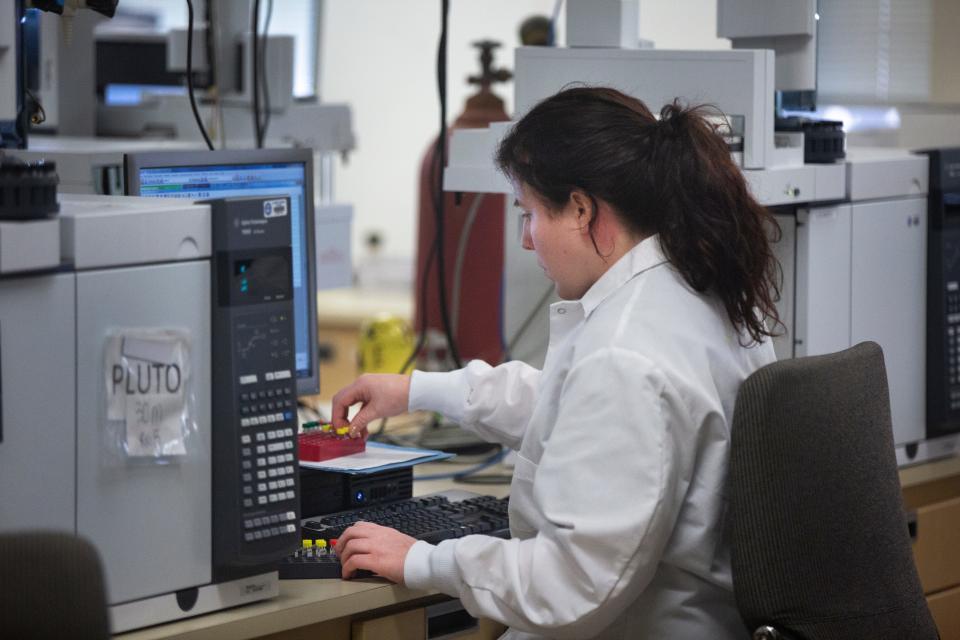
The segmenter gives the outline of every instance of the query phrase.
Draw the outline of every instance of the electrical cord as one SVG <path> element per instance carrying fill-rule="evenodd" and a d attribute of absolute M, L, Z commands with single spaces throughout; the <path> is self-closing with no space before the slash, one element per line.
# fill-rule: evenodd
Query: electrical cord
<path fill-rule="evenodd" d="M 501 350 L 501 362 L 506 362 L 510 360 L 510 356 L 505 333 L 505 321 L 506 317 L 505 310 L 506 288 L 506 278 L 501 278 L 499 291 L 498 322 L 497 326 L 498 330 L 498 338 Z"/>
<path fill-rule="evenodd" d="M 431 268 L 442 244 L 442 224 L 436 224 L 434 234 L 421 275 L 420 297 L 417 303 L 420 318 L 417 342 L 398 373 L 403 374 L 413 363 L 425 345 L 427 332 L 427 302 Z M 445 149 L 445 145 L 437 144 L 428 177 L 429 185 L 428 191 L 435 214 L 441 212 L 443 199 L 442 182 L 438 181 L 438 161 L 440 149 Z M 438 52 L 438 83 L 440 85 L 439 60 L 445 47 L 446 13 L 448 6 L 447 1 L 443 0 L 444 11 L 441 42 Z M 445 315 L 445 302 L 442 261 L 438 267 L 438 276 L 441 286 L 441 308 Z M 370 439 L 375 441 L 385 436 L 384 432 L 388 418 L 384 418 L 376 432 L 370 434 Z M 441 98 L 441 135 L 438 142 L 445 138 L 445 99 Z M 452 336 L 447 332 L 447 340 L 452 346 Z M 437 218 L 442 221 L 442 212 Z M 445 93 L 445 89 L 441 89 L 441 93 Z"/>
<path fill-rule="evenodd" d="M 267 134 L 268 129 L 271 116 L 271 112 L 269 88 L 266 72 L 266 68 L 268 41 L 268 32 L 272 16 L 274 1 L 268 0 L 267 4 L 267 8 L 262 35 L 259 68 L 260 73 L 259 78 L 260 88 L 262 95 L 264 109 L 260 126 L 260 146 L 262 146 Z"/>
<path fill-rule="evenodd" d="M 474 466 L 460 471 L 447 473 L 430 474 L 419 476 L 414 476 L 414 481 L 440 480 L 451 479 L 462 482 L 464 478 L 471 476 L 482 470 L 497 464 L 509 453 L 509 449 L 503 448 L 482 462 Z"/>
<path fill-rule="evenodd" d="M 297 405 L 299 423 L 301 424 L 305 422 L 314 421 L 322 423 L 325 423 L 329 422 L 328 418 L 317 409 L 301 401 Z"/>
<path fill-rule="evenodd" d="M 441 132 L 430 167 L 428 178 L 429 184 L 428 191 L 435 214 L 441 223 L 435 226 L 434 235 L 424 265 L 421 277 L 420 295 L 417 303 L 420 317 L 417 342 L 410 354 L 398 373 L 404 373 L 414 361 L 426 342 L 427 326 L 427 294 L 430 280 L 429 275 L 435 259 L 438 255 L 443 241 L 442 228 L 442 219 L 443 199 L 442 181 L 438 179 L 438 164 L 441 168 L 445 160 L 446 115 L 445 84 L 446 26 L 449 7 L 448 0 L 442 0 L 442 23 L 440 43 L 438 47 L 438 92 L 441 98 Z M 438 278 L 441 284 L 441 311 L 446 316 L 445 294 L 443 276 L 443 264 L 441 260 L 438 266 Z M 449 331 L 449 320 L 445 324 L 448 342 L 453 346 L 452 336 Z M 384 420 L 374 436 L 383 432 Z"/>
<path fill-rule="evenodd" d="M 251 79 L 252 110 L 254 130 L 254 140 L 256 148 L 262 148 L 261 113 L 259 82 L 260 73 L 259 68 L 260 59 L 258 37 L 260 0 L 253 0 L 251 16 L 251 64 L 252 68 Z"/>
<path fill-rule="evenodd" d="M 468 476 L 459 476 L 453 479 L 458 483 L 477 485 L 509 485 L 512 481 L 512 474 L 502 474 L 498 473 L 492 474 L 477 474 L 475 473 Z"/>
<path fill-rule="evenodd" d="M 462 287 L 462 272 L 471 231 L 481 205 L 484 199 L 485 194 L 479 193 L 475 195 L 465 218 L 464 225 L 461 231 L 455 262 L 452 290 L 452 301 L 451 318 L 453 327 L 459 327 L 460 305 L 460 298 Z"/>
<path fill-rule="evenodd" d="M 209 150 L 213 150 L 214 147 L 204 127 L 196 102 L 193 81 L 192 55 L 193 45 L 194 21 L 194 10 L 192 0 L 186 0 L 188 11 L 187 55 L 186 64 L 186 73 L 189 98 L 193 114 L 205 142 Z"/>
<path fill-rule="evenodd" d="M 510 340 L 506 345 L 506 349 L 505 360 L 513 359 L 511 355 L 518 341 L 530 326 L 540 310 L 552 294 L 554 290 L 554 285 L 550 284 L 543 294 L 533 307 L 521 325 Z"/>
<path fill-rule="evenodd" d="M 446 163 L 446 69 L 447 29 L 449 9 L 449 0 L 441 0 L 441 32 L 437 54 L 437 78 L 440 107 L 440 131 L 429 173 L 429 191 L 435 214 L 435 233 L 423 268 L 418 306 L 420 315 L 420 323 L 417 342 L 410 354 L 398 373 L 404 373 L 414 361 L 426 342 L 427 328 L 427 294 L 431 269 L 436 257 L 437 265 L 440 311 L 450 353 L 457 367 L 463 367 L 456 349 L 447 307 L 444 272 L 443 247 L 443 223 L 445 199 L 442 184 L 442 170 Z M 375 441 L 384 437 L 388 418 L 384 418 L 376 432 L 370 434 L 369 438 Z"/>
<path fill-rule="evenodd" d="M 217 86 L 215 58 L 214 23 L 214 8 L 215 0 L 206 0 L 204 10 L 204 16 L 206 24 L 205 37 L 205 51 L 208 64 L 207 82 L 208 88 Z"/>
<path fill-rule="evenodd" d="M 411 353 L 398 372 L 401 374 L 405 373 L 425 344 L 426 336 L 426 308 L 427 290 L 429 279 L 428 277 L 433 260 L 436 255 L 436 248 L 439 236 L 436 232 L 435 237 L 425 263 L 421 280 L 420 297 L 418 303 L 420 311 L 420 326 L 418 330 L 418 340 Z M 467 215 L 464 227 L 461 233 L 460 245 L 458 249 L 457 264 L 455 271 L 454 289 L 453 293 L 455 312 L 458 308 L 460 291 L 460 274 L 468 238 L 484 194 L 478 194 L 475 198 Z M 379 441 L 388 438 L 384 432 L 388 418 L 383 418 L 376 432 L 370 433 L 370 440 Z"/>
<path fill-rule="evenodd" d="M 425 262 L 421 278 L 420 298 L 418 303 L 420 311 L 420 323 L 418 340 L 407 359 L 397 373 L 403 374 L 411 366 L 425 343 L 426 337 L 426 303 L 430 269 L 436 253 L 436 245 L 439 237 L 436 232 Z M 386 437 L 385 430 L 388 418 L 383 418 L 377 431 L 370 434 L 369 439 L 376 441 Z"/>
<path fill-rule="evenodd" d="M 28 88 L 24 88 L 24 92 L 30 101 L 29 107 L 27 110 L 29 114 L 29 120 L 32 125 L 39 125 L 46 121 L 46 113 L 41 103 L 35 94 Z"/>
<path fill-rule="evenodd" d="M 440 110 L 440 131 L 437 141 L 437 146 L 434 158 L 437 167 L 435 187 L 437 191 L 435 213 L 436 221 L 435 225 L 438 233 L 437 260 L 439 299 L 441 318 L 448 344 L 449 353 L 457 369 L 463 367 L 459 356 L 449 315 L 449 308 L 447 303 L 444 250 L 444 232 L 445 200 L 442 184 L 443 170 L 446 165 L 446 136 L 447 132 L 446 119 L 446 83 L 449 0 L 441 0 L 441 32 L 437 54 L 437 82 Z"/>
<path fill-rule="evenodd" d="M 205 44 L 209 69 L 207 95 L 212 100 L 213 116 L 212 139 L 217 139 L 220 149 L 227 149 L 225 132 L 221 93 L 219 88 L 217 71 L 219 66 L 218 46 L 220 41 L 220 29 L 215 8 L 216 0 L 208 0 L 205 4 L 205 15 L 207 27 Z"/>

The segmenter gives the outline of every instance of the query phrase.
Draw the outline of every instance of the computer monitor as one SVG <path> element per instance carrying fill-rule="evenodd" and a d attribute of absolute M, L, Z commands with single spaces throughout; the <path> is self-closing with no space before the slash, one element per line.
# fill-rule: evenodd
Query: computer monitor
<path fill-rule="evenodd" d="M 316 291 L 312 152 L 308 149 L 271 149 L 267 150 L 240 150 L 132 153 L 124 156 L 126 194 L 153 197 L 184 198 L 195 200 L 246 196 L 281 195 L 290 196 L 291 206 L 296 371 L 298 396 L 319 393 L 316 326 Z"/>

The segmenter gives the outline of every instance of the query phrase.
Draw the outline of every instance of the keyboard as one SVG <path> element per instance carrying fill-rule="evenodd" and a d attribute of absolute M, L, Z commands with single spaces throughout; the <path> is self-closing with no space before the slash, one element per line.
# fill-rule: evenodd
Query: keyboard
<path fill-rule="evenodd" d="M 341 578 L 340 563 L 333 549 L 334 543 L 348 527 L 362 520 L 391 527 L 418 539 L 434 544 L 442 540 L 474 534 L 481 534 L 509 538 L 508 498 L 497 498 L 457 491 L 447 493 L 399 500 L 370 507 L 305 519 L 301 522 L 301 532 L 305 546 L 279 563 L 279 579 Z"/>

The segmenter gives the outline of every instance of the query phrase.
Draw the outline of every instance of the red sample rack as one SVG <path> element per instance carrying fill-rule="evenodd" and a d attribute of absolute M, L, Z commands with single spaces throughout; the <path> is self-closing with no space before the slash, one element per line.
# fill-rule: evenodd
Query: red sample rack
<path fill-rule="evenodd" d="M 365 451 L 365 438 L 349 438 L 349 429 L 345 427 L 336 430 L 329 424 L 323 424 L 312 422 L 303 424 L 303 430 L 299 435 L 299 457 L 301 461 L 318 462 Z"/>

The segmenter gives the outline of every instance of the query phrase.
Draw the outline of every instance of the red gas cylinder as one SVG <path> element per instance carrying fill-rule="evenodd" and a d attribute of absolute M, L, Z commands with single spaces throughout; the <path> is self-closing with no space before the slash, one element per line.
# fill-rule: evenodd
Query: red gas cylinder
<path fill-rule="evenodd" d="M 501 319 L 505 196 L 501 194 L 464 193 L 458 203 L 453 193 L 445 193 L 443 233 L 444 249 L 444 274 L 449 317 L 459 356 L 464 363 L 471 359 L 482 359 L 495 364 L 502 360 Z M 511 77 L 510 71 L 492 69 L 492 51 L 499 43 L 485 41 L 474 44 L 481 50 L 482 74 L 468 78 L 468 82 L 479 85 L 479 91 L 467 100 L 463 112 L 457 117 L 448 133 L 455 129 L 487 127 L 492 122 L 509 120 L 503 101 L 489 89 L 494 82 L 504 82 Z M 419 197 L 419 217 L 416 286 L 416 330 L 420 330 L 424 309 L 421 305 L 424 269 L 435 238 L 436 218 L 433 202 L 437 177 L 432 175 L 436 143 L 434 139 L 421 162 Z M 434 255 L 426 282 L 427 289 L 425 312 L 427 330 L 432 334 L 443 335 L 437 272 L 438 260 Z"/>

